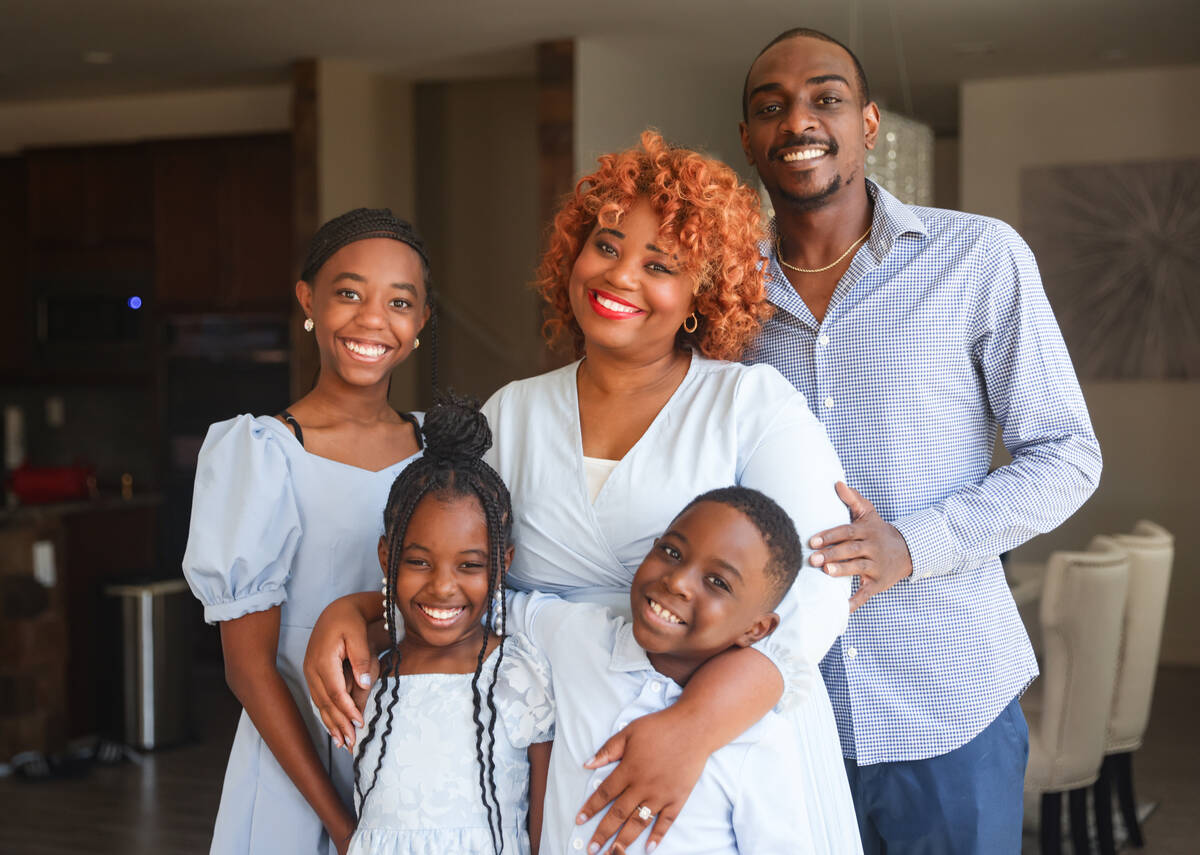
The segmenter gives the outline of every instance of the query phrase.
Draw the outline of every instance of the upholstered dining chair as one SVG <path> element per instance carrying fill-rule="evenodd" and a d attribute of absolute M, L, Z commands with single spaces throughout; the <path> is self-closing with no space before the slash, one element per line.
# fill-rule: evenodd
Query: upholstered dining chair
<path fill-rule="evenodd" d="M 1121 551 L 1053 552 L 1046 566 L 1039 611 L 1043 643 L 1040 677 L 1021 700 L 1029 726 L 1029 760 L 1025 777 L 1026 819 L 1031 824 L 1040 811 L 1040 838 L 1042 855 L 1056 855 L 1060 852 L 1062 793 L 1069 793 L 1071 835 L 1075 855 L 1090 853 L 1087 819 L 1087 788 L 1097 780 L 1104 752 L 1108 713 L 1112 703 L 1117 657 L 1129 572 L 1129 558 Z"/>
<path fill-rule="evenodd" d="M 1139 848 L 1144 842 L 1137 813 L 1132 774 L 1132 754 L 1142 743 L 1149 718 L 1155 681 L 1174 552 L 1174 539 L 1170 532 L 1154 522 L 1138 521 L 1131 533 L 1096 537 L 1089 549 L 1123 552 L 1129 559 L 1129 582 L 1117 663 L 1115 689 L 1108 720 L 1102 769 L 1094 790 L 1098 832 L 1103 847 L 1112 837 L 1112 804 L 1111 789 L 1115 786 L 1129 842 Z"/>

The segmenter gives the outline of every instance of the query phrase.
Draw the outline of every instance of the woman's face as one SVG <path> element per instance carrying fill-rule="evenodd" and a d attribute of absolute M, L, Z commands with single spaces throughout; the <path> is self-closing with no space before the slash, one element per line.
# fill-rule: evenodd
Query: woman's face
<path fill-rule="evenodd" d="M 573 267 L 569 282 L 569 294 L 573 313 L 583 332 L 587 350 L 592 353 L 597 348 L 628 353 L 634 351 L 653 354 L 673 350 L 678 330 L 693 310 L 695 277 L 683 271 L 682 259 L 673 251 L 659 246 L 659 219 L 645 198 L 638 200 L 625 214 L 616 226 L 610 227 L 597 223 L 584 245 Z"/>
<path fill-rule="evenodd" d="M 306 315 L 314 321 L 314 333 L 320 351 L 322 371 L 331 371 L 352 385 L 367 386 L 385 382 L 394 368 L 412 352 L 415 339 L 429 316 L 421 258 L 413 249 L 402 242 L 386 238 L 373 238 L 350 243 L 333 254 L 319 270 L 313 283 L 297 283 L 297 296 Z"/>

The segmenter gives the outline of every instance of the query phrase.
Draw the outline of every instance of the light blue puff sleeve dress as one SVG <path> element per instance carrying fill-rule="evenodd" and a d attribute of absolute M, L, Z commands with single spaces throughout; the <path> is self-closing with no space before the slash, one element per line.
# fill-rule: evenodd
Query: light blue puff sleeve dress
<path fill-rule="evenodd" d="M 576 378 L 579 363 L 503 387 L 484 405 L 496 442 L 485 458 L 508 484 L 513 501 L 515 553 L 507 581 L 518 589 L 554 593 L 565 599 L 603 604 L 627 619 L 631 616 L 629 590 L 633 575 L 655 539 L 690 500 L 704 491 L 733 484 L 755 488 L 772 497 L 790 514 L 805 545 L 814 533 L 848 522 L 848 513 L 833 487 L 844 474 L 826 434 L 801 395 L 774 368 L 716 361 L 693 354 L 686 377 L 634 447 L 615 465 L 594 501 L 590 497 L 583 459 Z M 847 623 L 851 580 L 830 577 L 806 564 L 780 606 L 781 626 L 756 647 L 779 668 L 786 688 L 777 710 L 791 722 L 803 762 L 794 770 L 805 797 L 787 820 L 796 833 L 795 851 L 844 855 L 862 851 L 832 708 L 817 664 Z M 517 621 L 508 630 L 521 632 Z"/>
<path fill-rule="evenodd" d="M 321 758 L 347 806 L 352 805 L 352 768 L 350 754 L 333 746 L 310 703 L 301 667 L 310 632 L 322 610 L 338 596 L 378 588 L 381 576 L 376 543 L 383 530 L 382 513 L 392 482 L 412 457 L 375 472 L 307 453 L 288 427 L 275 418 L 243 415 L 211 426 L 199 455 L 188 543 L 183 562 L 184 574 L 211 624 L 280 606 L 281 623 L 276 664 L 295 700 Z M 230 755 L 211 850 L 215 854 L 336 853 L 320 821 L 286 775 L 243 710 Z"/>

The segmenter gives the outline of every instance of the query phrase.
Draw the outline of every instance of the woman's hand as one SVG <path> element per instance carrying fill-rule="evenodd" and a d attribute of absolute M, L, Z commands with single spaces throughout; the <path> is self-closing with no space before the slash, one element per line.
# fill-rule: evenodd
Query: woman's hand
<path fill-rule="evenodd" d="M 379 675 L 379 664 L 368 643 L 368 621 L 371 617 L 372 606 L 381 613 L 382 609 L 379 595 L 372 592 L 349 595 L 334 601 L 324 610 L 313 629 L 306 651 L 303 670 L 310 694 L 324 725 L 337 745 L 352 748 L 355 741 L 355 726 L 361 726 L 363 713 L 350 694 L 350 687 L 356 684 L 363 689 L 369 688 Z"/>
<path fill-rule="evenodd" d="M 588 853 L 596 853 L 613 835 L 617 835 L 613 851 L 621 851 L 635 840 L 649 824 L 654 823 L 645 849 L 648 853 L 661 841 L 679 814 L 699 779 L 709 755 L 718 747 L 710 744 L 711 729 L 676 705 L 637 719 L 609 739 L 584 767 L 595 769 L 619 760 L 618 765 L 591 795 L 575 820 L 581 825 L 611 802 L 611 807 L 601 820 L 588 846 Z M 650 810 L 651 818 L 644 820 L 637 815 L 642 806 Z"/>

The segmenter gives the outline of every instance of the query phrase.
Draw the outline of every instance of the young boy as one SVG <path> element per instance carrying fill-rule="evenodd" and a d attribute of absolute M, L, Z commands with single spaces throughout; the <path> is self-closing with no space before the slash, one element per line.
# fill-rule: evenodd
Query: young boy
<path fill-rule="evenodd" d="M 583 765 L 608 738 L 638 717 L 661 710 L 676 700 L 692 674 L 711 657 L 735 646 L 747 647 L 771 633 L 780 621 L 774 611 L 802 564 L 801 546 L 791 519 L 775 502 L 755 490 L 730 486 L 699 495 L 678 515 L 641 564 L 631 585 L 632 622 L 600 606 L 566 602 L 548 595 L 518 595 L 511 602 L 509 627 L 521 627 L 547 667 L 556 720 L 541 839 L 542 853 L 583 852 L 600 818 L 576 826 L 573 819 L 580 805 L 614 768 L 585 769 Z M 694 790 L 656 854 L 720 855 L 793 852 L 796 845 L 788 824 L 803 796 L 794 771 L 800 764 L 793 735 L 783 718 L 771 713 L 743 735 L 711 756 Z M 648 835 L 645 831 L 627 851 L 642 855 Z M 650 826 L 649 808 L 629 820 Z M 513 648 L 528 651 L 530 644 L 519 642 Z"/>

